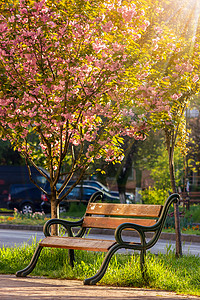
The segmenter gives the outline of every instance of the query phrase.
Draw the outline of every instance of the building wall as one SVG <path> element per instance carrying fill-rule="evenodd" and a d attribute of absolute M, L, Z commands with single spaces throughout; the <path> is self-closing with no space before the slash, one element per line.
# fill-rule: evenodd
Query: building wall
<path fill-rule="evenodd" d="M 152 188 L 153 184 L 153 181 L 150 176 L 150 171 L 144 170 L 142 172 L 141 184 L 141 188 L 144 189 L 149 187 L 150 185 Z M 129 177 L 129 178 L 126 185 L 126 191 L 128 192 L 135 193 L 136 185 L 136 171 L 133 169 L 131 177 Z M 107 178 L 108 188 L 112 190 L 118 190 L 117 183 L 115 178 Z"/>

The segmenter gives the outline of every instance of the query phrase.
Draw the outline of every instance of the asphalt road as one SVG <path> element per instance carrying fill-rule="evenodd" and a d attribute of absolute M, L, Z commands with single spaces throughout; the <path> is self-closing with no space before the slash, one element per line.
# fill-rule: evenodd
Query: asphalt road
<path fill-rule="evenodd" d="M 34 232 L 34 231 L 19 230 L 5 229 L 0 229 L 0 247 L 13 247 L 22 245 L 24 243 L 31 244 L 34 238 L 38 241 L 44 237 L 43 232 L 39 231 Z M 167 251 L 175 249 L 175 243 L 174 241 L 170 241 L 162 240 L 160 239 L 156 244 L 150 251 L 153 253 L 166 253 Z M 182 245 L 183 250 L 183 254 L 187 254 L 198 255 L 200 256 L 200 243 L 195 243 L 183 242 Z M 94 238 L 113 239 L 113 236 L 105 235 L 97 235 L 92 234 L 88 236 L 91 238 Z M 138 242 L 140 238 L 135 237 L 131 237 L 132 241 L 134 242 Z M 130 239 L 130 237 L 125 237 L 125 239 Z M 124 252 L 128 250 L 126 250 L 121 250 L 121 252 Z"/>

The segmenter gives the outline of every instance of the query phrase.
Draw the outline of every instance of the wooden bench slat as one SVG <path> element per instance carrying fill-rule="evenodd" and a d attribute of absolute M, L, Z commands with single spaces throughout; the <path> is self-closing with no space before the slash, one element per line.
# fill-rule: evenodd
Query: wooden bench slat
<path fill-rule="evenodd" d="M 116 241 L 114 240 L 105 240 L 97 239 L 81 238 L 67 237 L 51 236 L 45 238 L 41 241 L 39 243 L 40 246 L 45 247 L 50 247 L 61 248 L 78 250 L 99 251 L 103 252 L 107 252 L 112 245 L 116 243 Z"/>
<path fill-rule="evenodd" d="M 162 205 L 155 205 L 135 204 L 129 204 L 123 205 L 125 204 L 107 203 L 90 203 L 87 207 L 86 213 L 89 214 L 105 215 L 126 216 L 130 216 L 151 217 L 155 218 L 159 217 L 162 209 Z"/>
<path fill-rule="evenodd" d="M 98 217 L 90 216 L 86 216 L 84 219 L 82 227 L 88 227 L 93 228 L 116 229 L 120 224 L 128 222 L 128 223 L 132 223 L 145 226 L 151 226 L 155 224 L 156 222 L 156 220 L 150 219 L 142 219 L 124 218 L 105 217 Z"/>

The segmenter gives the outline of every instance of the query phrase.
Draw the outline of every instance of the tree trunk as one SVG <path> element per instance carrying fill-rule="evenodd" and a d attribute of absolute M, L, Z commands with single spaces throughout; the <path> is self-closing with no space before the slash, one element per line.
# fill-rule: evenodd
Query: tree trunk
<path fill-rule="evenodd" d="M 176 243 L 176 256 L 178 257 L 182 256 L 182 249 L 181 236 L 180 223 L 180 219 L 179 208 L 178 203 L 174 203 L 174 209 L 175 225 Z M 173 193 L 176 193 L 176 186 L 175 181 L 174 170 L 173 151 L 172 147 L 167 148 L 169 149 L 168 154 L 169 152 L 169 168 L 170 176 L 171 186 Z"/>
<path fill-rule="evenodd" d="M 118 187 L 119 195 L 121 204 L 122 203 L 126 203 L 126 185 L 128 178 L 131 174 L 134 157 L 136 160 L 138 149 L 138 141 L 128 137 L 126 137 L 125 141 L 124 139 L 124 144 L 123 146 L 125 155 L 124 159 L 119 167 L 116 171 L 116 179 Z"/>
<path fill-rule="evenodd" d="M 126 202 L 126 193 L 125 195 L 126 189 L 126 183 L 124 184 L 120 184 L 122 183 L 120 179 L 118 177 L 117 181 L 119 194 L 120 202 L 120 203 L 125 204 Z"/>
<path fill-rule="evenodd" d="M 54 218 L 59 218 L 59 205 L 57 201 L 54 193 L 52 193 L 51 198 L 51 216 L 52 220 Z M 51 226 L 51 235 L 58 235 L 59 233 L 59 226 L 55 224 Z"/>
<path fill-rule="evenodd" d="M 137 168 L 137 164 L 135 168 L 136 174 L 136 186 L 137 188 L 141 188 L 142 180 L 142 172 L 139 168 L 138 166 Z"/>

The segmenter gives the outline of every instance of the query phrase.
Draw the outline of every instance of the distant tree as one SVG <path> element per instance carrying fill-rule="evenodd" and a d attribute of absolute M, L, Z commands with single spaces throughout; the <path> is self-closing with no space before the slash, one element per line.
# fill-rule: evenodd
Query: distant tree
<path fill-rule="evenodd" d="M 125 201 L 125 196 L 127 180 L 132 173 L 133 167 L 136 174 L 136 187 L 141 187 L 142 171 L 146 170 L 152 166 L 156 160 L 158 154 L 158 150 L 161 143 L 160 134 L 156 134 L 151 130 L 147 135 L 145 141 L 136 140 L 129 137 L 126 137 L 122 146 L 124 151 L 124 157 L 121 163 L 117 163 L 115 164 L 111 163 L 106 166 L 102 160 L 99 169 L 106 171 L 104 175 L 97 174 L 99 178 L 104 178 L 104 182 L 106 182 L 106 176 L 113 177 L 116 179 L 117 184 L 120 197 L 120 200 L 123 204 Z"/>
<path fill-rule="evenodd" d="M 186 130 L 185 112 L 191 97 L 197 93 L 199 89 L 199 80 L 200 76 L 199 69 L 200 60 L 199 59 L 200 49 L 199 44 L 200 40 L 198 20 L 195 17 L 195 8 L 199 9 L 197 1 L 194 1 L 194 5 L 191 10 L 179 10 L 178 26 L 174 26 L 173 21 L 172 24 L 164 19 L 154 28 L 157 35 L 152 41 L 154 48 L 151 53 L 151 58 L 148 63 L 153 66 L 152 62 L 154 61 L 154 67 L 148 68 L 145 74 L 143 73 L 137 76 L 144 76 L 144 83 L 138 88 L 141 92 L 139 97 L 138 105 L 145 103 L 147 111 L 149 112 L 148 121 L 151 127 L 156 129 L 163 130 L 165 137 L 165 142 L 168 155 L 171 189 L 172 193 L 177 191 L 174 166 L 174 153 L 175 147 L 179 146 L 185 155 L 187 151 L 187 142 L 188 134 Z M 176 245 L 176 255 L 178 256 L 182 254 L 179 214 L 178 204 L 174 204 L 175 215 Z M 181 24 L 183 18 L 188 25 L 178 34 Z M 195 31 L 196 35 L 192 35 Z M 186 15 L 188 19 L 186 22 Z M 158 62 L 158 56 L 160 59 Z"/>
<path fill-rule="evenodd" d="M 188 151 L 186 155 L 185 162 L 185 179 L 188 179 L 190 171 L 196 174 L 198 179 L 200 176 L 200 97 L 197 93 L 197 96 L 193 98 L 186 112 L 186 120 L 187 124 L 186 124 L 189 131 L 189 140 L 187 144 Z M 185 187 L 186 187 L 186 182 L 184 183 Z M 196 184 L 197 186 L 197 181 Z"/>
<path fill-rule="evenodd" d="M 150 176 L 151 176 L 154 182 L 154 186 L 157 188 L 161 188 L 168 191 L 171 189 L 170 175 L 168 171 L 169 165 L 168 159 L 168 155 L 164 141 L 163 141 L 158 149 L 158 155 L 156 160 L 154 160 L 154 164 L 149 168 L 147 167 L 150 172 Z M 183 180 L 184 172 L 184 161 L 183 156 L 180 151 L 181 150 L 177 148 L 175 149 L 174 158 L 174 165 L 176 185 L 177 187 L 181 185 Z"/>
<path fill-rule="evenodd" d="M 18 152 L 19 151 L 14 151 L 11 146 L 9 142 L 10 141 L 1 141 L 0 139 L 0 165 L 20 165 L 24 164 L 24 161 Z"/>

